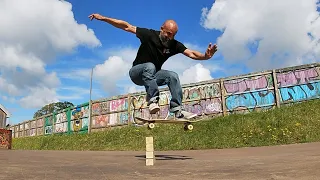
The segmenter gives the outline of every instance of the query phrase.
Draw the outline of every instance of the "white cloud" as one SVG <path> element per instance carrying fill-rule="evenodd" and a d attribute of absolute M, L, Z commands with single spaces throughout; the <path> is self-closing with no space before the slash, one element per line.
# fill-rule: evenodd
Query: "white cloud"
<path fill-rule="evenodd" d="M 53 102 L 58 102 L 59 100 L 57 97 L 57 95 L 55 89 L 44 87 L 35 87 L 31 88 L 30 89 L 29 94 L 26 96 L 20 99 L 20 103 L 23 108 L 37 108 L 41 107 L 46 104 L 55 103 Z"/>
<path fill-rule="evenodd" d="M 120 57 L 118 56 L 111 56 L 102 64 L 95 66 L 94 71 L 94 78 L 99 81 L 102 86 L 104 90 L 108 91 L 109 95 L 117 95 L 118 93 L 118 82 L 123 79 L 123 78 L 128 76 L 128 72 L 130 68 L 130 64 Z"/>
<path fill-rule="evenodd" d="M 99 64 L 94 67 L 93 78 L 93 82 L 97 82 L 100 86 L 98 88 L 95 83 L 93 86 L 96 89 L 92 92 L 94 93 L 100 89 L 108 94 L 104 96 L 109 96 L 145 91 L 145 88 L 142 86 L 136 86 L 131 80 L 129 76 L 129 71 L 135 58 L 138 49 L 134 47 L 126 46 L 128 47 L 120 47 L 109 49 L 108 48 L 104 54 L 108 58 L 102 62 L 104 63 Z M 189 58 L 181 54 L 179 54 L 168 59 L 163 66 L 163 69 L 172 70 L 179 74 L 182 79 L 182 83 L 198 82 L 204 80 L 211 79 L 210 73 L 221 68 L 217 65 L 216 65 L 213 59 L 206 61 L 196 61 Z M 77 80 L 89 81 L 91 69 L 82 68 L 73 70 L 69 72 L 63 73 L 59 73 L 59 76 L 63 78 Z M 207 48 L 196 45 L 189 43 L 185 43 L 186 47 L 203 52 Z M 187 76 L 183 71 L 186 71 L 194 75 L 192 78 Z"/>
<path fill-rule="evenodd" d="M 320 56 L 320 48 L 319 44 L 320 32 L 320 20 L 317 8 L 319 0 L 288 0 L 230 0 L 216 0 L 211 9 L 203 8 L 201 22 L 202 26 L 208 29 L 215 29 L 224 32 L 218 39 L 219 50 L 227 61 L 232 62 L 239 62 L 244 63 L 255 70 L 261 70 L 294 65 L 302 63 L 309 63 L 319 60 Z M 252 53 L 248 47 L 257 47 L 257 53 Z"/>
<path fill-rule="evenodd" d="M 204 67 L 202 64 L 199 63 L 189 68 L 184 71 L 180 77 L 181 83 L 183 84 L 194 83 L 202 81 L 205 81 L 213 79 L 210 74 L 210 70 Z"/>
<path fill-rule="evenodd" d="M 137 48 L 127 47 L 121 47 L 119 48 L 109 49 L 106 54 L 110 57 L 102 64 L 96 66 L 94 72 L 98 78 L 94 77 L 94 79 L 99 81 L 105 91 L 106 91 L 111 95 L 115 95 L 145 91 L 145 88 L 142 86 L 137 86 L 131 82 L 129 75 L 129 70 L 135 57 L 137 52 Z M 210 71 L 215 71 L 221 68 L 214 64 L 214 60 L 202 61 L 196 61 L 189 58 L 181 54 L 178 54 L 168 59 L 163 66 L 162 69 L 172 70 L 179 74 L 182 83 L 187 83 L 198 82 L 203 80 L 207 80 L 212 78 L 210 75 Z M 199 52 L 205 51 L 205 48 L 189 43 L 185 43 L 186 47 L 196 50 L 201 51 Z M 192 78 L 186 74 L 190 73 L 194 75 Z"/>
<path fill-rule="evenodd" d="M 16 98 L 23 107 L 34 108 L 38 108 L 53 101 L 58 101 L 58 96 L 55 89 L 60 85 L 60 81 L 55 72 L 47 72 L 46 65 L 54 60 L 56 56 L 65 53 L 72 53 L 73 49 L 81 45 L 92 47 L 99 46 L 100 42 L 95 36 L 92 30 L 88 29 L 85 25 L 77 23 L 73 15 L 72 6 L 69 2 L 57 0 L 30 0 L 26 1 L 18 0 L 14 1 L 10 0 L 2 0 L 0 3 L 0 23 L 2 28 L 0 28 L 0 93 L 7 95 L 5 99 Z"/>

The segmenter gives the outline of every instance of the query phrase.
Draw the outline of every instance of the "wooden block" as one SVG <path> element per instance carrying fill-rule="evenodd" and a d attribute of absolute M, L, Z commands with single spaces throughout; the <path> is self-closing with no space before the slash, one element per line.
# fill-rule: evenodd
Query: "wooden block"
<path fill-rule="evenodd" d="M 153 144 L 147 144 L 146 147 L 146 151 L 151 152 L 149 151 L 154 151 L 154 147 Z"/>
<path fill-rule="evenodd" d="M 153 144 L 153 137 L 146 137 L 146 144 Z"/>
<path fill-rule="evenodd" d="M 148 152 L 147 150 L 146 155 L 146 159 L 149 159 L 154 158 L 154 152 L 152 151 Z"/>
<path fill-rule="evenodd" d="M 146 166 L 153 166 L 154 164 L 154 159 L 146 159 Z"/>

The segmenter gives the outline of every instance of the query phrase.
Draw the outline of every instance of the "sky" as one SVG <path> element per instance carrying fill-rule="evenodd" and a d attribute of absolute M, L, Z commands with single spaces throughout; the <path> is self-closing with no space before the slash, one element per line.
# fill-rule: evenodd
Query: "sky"
<path fill-rule="evenodd" d="M 46 104 L 61 101 L 68 101 L 76 105 L 88 102 L 90 98 L 90 75 L 93 68 L 92 100 L 144 90 L 144 88 L 136 86 L 131 82 L 128 76 L 128 72 L 135 57 L 140 41 L 135 35 L 116 28 L 104 22 L 95 20 L 91 21 L 88 16 L 93 13 L 98 13 L 105 16 L 123 20 L 133 25 L 158 30 L 166 19 L 173 19 L 178 23 L 179 29 L 176 39 L 185 44 L 186 47 L 204 53 L 209 43 L 218 44 L 218 51 L 210 60 L 198 61 L 188 58 L 181 54 L 172 57 L 164 64 L 163 69 L 171 70 L 178 73 L 182 84 L 190 83 L 277 68 L 319 62 L 320 52 L 319 40 L 320 36 L 319 0 L 215 0 L 188 1 L 176 0 L 149 1 L 145 0 L 126 1 L 122 0 L 112 1 L 93 0 L 89 1 L 35 0 L 0 0 L 0 102 L 12 113 L 8 123 L 13 124 L 32 119 L 34 113 Z"/>

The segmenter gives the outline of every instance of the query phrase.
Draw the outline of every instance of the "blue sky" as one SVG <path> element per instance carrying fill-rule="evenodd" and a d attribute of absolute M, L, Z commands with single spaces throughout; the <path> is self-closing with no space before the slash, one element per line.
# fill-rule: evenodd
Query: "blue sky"
<path fill-rule="evenodd" d="M 218 36 L 222 38 L 220 42 L 223 49 L 218 51 L 216 55 L 211 60 L 203 62 L 197 62 L 180 56 L 175 58 L 169 59 L 170 63 L 166 67 L 173 65 L 180 66 L 181 63 L 187 63 L 182 69 L 177 70 L 181 76 L 185 70 L 198 63 L 204 66 L 191 70 L 198 74 L 200 70 L 210 70 L 209 78 L 219 78 L 256 71 L 304 63 L 308 63 L 309 61 L 304 62 L 288 60 L 274 64 L 265 54 L 259 54 L 259 39 L 264 39 L 266 43 L 269 37 L 267 32 L 258 30 L 256 26 L 251 26 L 247 20 L 252 17 L 252 14 L 248 14 L 247 18 L 240 18 L 245 23 L 241 23 L 239 19 L 234 18 L 232 15 L 238 11 L 251 12 L 243 7 L 240 10 L 228 4 L 224 7 L 230 7 L 218 11 L 220 7 L 218 3 L 212 8 L 214 1 L 210 0 L 192 1 L 183 1 L 179 0 L 173 1 L 166 0 L 160 1 L 148 1 L 144 0 L 128 1 L 121 0 L 113 1 L 104 1 L 100 0 L 84 1 L 68 0 L 72 5 L 72 11 L 76 23 L 85 25 L 94 31 L 95 37 L 100 41 L 101 45 L 91 48 L 86 45 L 78 45 L 74 47 L 72 52 L 60 52 L 52 56 L 52 60 L 44 60 L 46 65 L 45 69 L 47 73 L 56 72 L 60 83 L 53 88 L 58 99 L 62 101 L 69 101 L 77 105 L 89 101 L 90 76 L 90 69 L 98 65 L 111 65 L 111 61 L 110 56 L 119 56 L 127 65 L 131 63 L 135 57 L 135 52 L 139 45 L 139 40 L 133 35 L 113 27 L 106 23 L 96 20 L 90 21 L 88 17 L 91 13 L 97 13 L 126 21 L 137 26 L 150 28 L 158 30 L 163 22 L 167 19 L 174 19 L 178 23 L 179 31 L 175 38 L 186 44 L 191 48 L 204 52 L 209 42 L 216 43 Z M 94 78 L 93 91 L 93 99 L 108 97 L 111 95 L 127 93 L 124 87 L 130 87 L 135 86 L 130 81 L 127 75 L 119 75 L 117 82 L 112 82 L 112 77 L 107 77 L 108 73 L 104 74 L 103 70 L 99 70 L 100 77 Z M 10 120 L 10 124 L 15 124 L 22 121 L 31 119 L 33 115 L 39 108 L 27 108 L 18 103 L 19 96 L 10 96 L 8 92 L 3 92 L 4 98 L 0 99 L 2 104 L 13 114 Z M 284 36 L 277 41 L 284 42 L 282 46 L 271 49 L 274 53 L 291 43 L 288 36 Z M 207 22 L 201 25 L 202 9 L 205 7 L 214 13 L 206 15 Z M 288 46 L 287 50 L 292 56 L 288 58 L 299 56 L 301 52 L 293 51 L 297 48 Z M 275 11 L 275 17 L 286 16 L 282 11 Z M 116 91 L 108 91 L 108 87 L 119 85 Z M 275 28 L 280 32 L 287 27 L 279 25 Z M 63 30 L 65 27 L 62 25 L 56 28 Z M 227 29 L 224 33 L 216 29 Z M 266 15 L 257 13 L 257 17 Z M 131 53 L 123 53 L 122 50 L 126 50 Z M 258 67 L 258 63 L 262 63 L 263 67 Z M 251 30 L 256 30 L 255 33 L 250 34 Z M 220 19 L 214 15 L 219 13 Z M 259 26 L 258 22 L 263 22 L 258 20 L 255 25 Z M 305 15 L 310 9 L 305 9 Z M 246 25 L 252 28 L 246 30 Z M 10 101 L 10 97 L 16 99 Z M 0 71 L 0 75 L 5 73 Z M 109 83 L 109 86 L 103 83 Z M 296 36 L 293 32 L 292 36 Z M 286 11 L 284 7 L 283 12 Z M 30 101 L 27 103 L 34 103 Z"/>

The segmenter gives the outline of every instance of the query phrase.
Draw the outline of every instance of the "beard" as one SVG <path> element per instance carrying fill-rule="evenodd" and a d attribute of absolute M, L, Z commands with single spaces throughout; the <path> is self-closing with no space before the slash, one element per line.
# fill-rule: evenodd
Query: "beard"
<path fill-rule="evenodd" d="M 159 38 L 163 46 L 166 46 L 164 47 L 169 48 L 173 41 L 174 40 L 171 40 L 167 37 L 166 37 L 160 33 L 159 36 Z"/>

